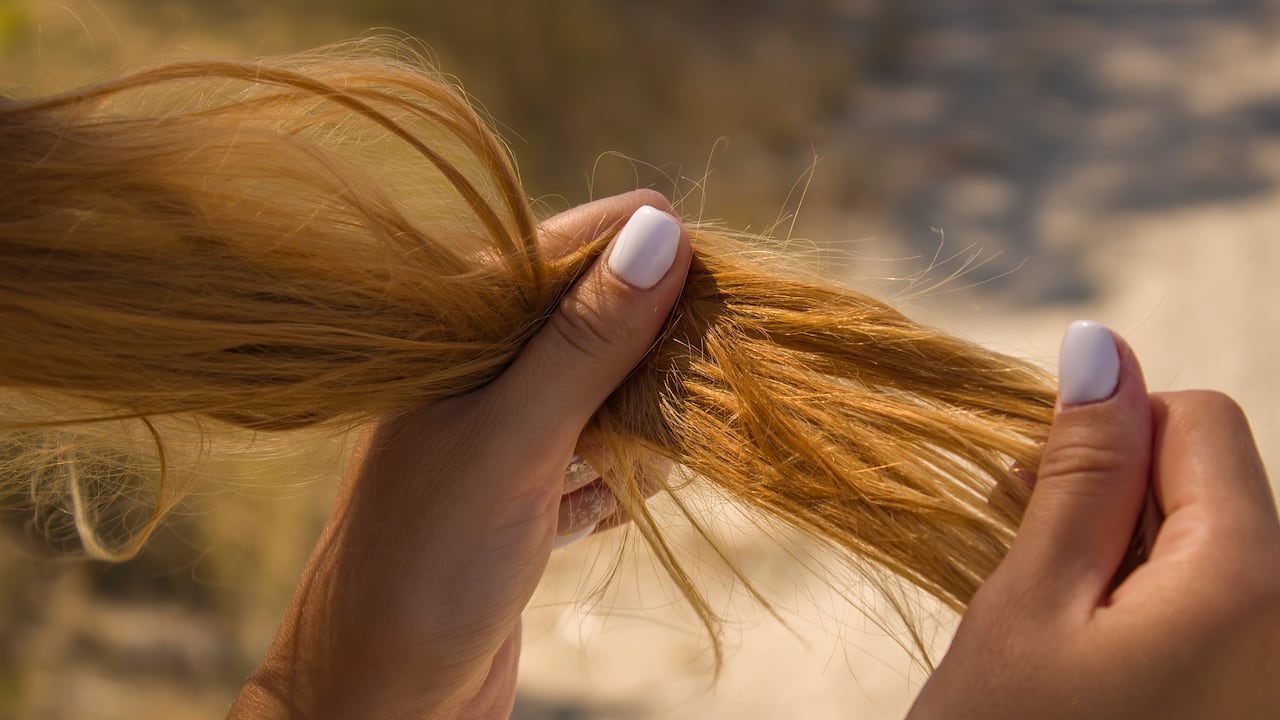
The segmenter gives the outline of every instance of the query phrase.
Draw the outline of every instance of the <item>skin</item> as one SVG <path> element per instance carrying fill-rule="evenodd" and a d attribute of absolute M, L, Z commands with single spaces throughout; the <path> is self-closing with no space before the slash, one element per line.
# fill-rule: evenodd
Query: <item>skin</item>
<path fill-rule="evenodd" d="M 679 296 L 690 260 L 689 238 L 683 232 L 674 264 L 652 289 L 633 288 L 598 260 L 561 303 L 556 313 L 502 376 L 474 393 L 424 407 L 410 416 L 378 427 L 340 493 L 274 644 L 233 705 L 230 718 L 507 718 L 514 702 L 521 615 L 546 567 L 554 538 L 587 527 L 613 513 L 612 502 L 592 503 L 589 494 L 603 491 L 596 483 L 566 493 L 565 469 L 588 419 L 644 356 Z M 546 221 L 540 233 L 544 251 L 555 255 L 618 228 L 643 204 L 669 212 L 669 202 L 656 192 L 638 191 L 581 206 Z M 580 511 L 591 504 L 600 507 L 595 514 Z"/>
<path fill-rule="evenodd" d="M 566 486 L 564 470 L 586 421 L 645 353 L 680 292 L 691 256 L 685 236 L 672 267 L 653 289 L 632 288 L 598 261 L 513 365 L 489 386 L 379 426 L 347 479 L 274 644 L 233 705 L 230 718 L 507 718 L 514 702 L 521 614 L 535 589 L 557 535 L 619 522 L 599 483 Z M 1134 354 L 1121 342 L 1121 380 L 1110 399 L 1059 409 L 1021 530 L 1008 556 L 971 603 L 950 650 L 923 690 L 910 718 L 1272 718 L 1280 702 L 1280 557 L 1280 521 L 1247 421 L 1235 402 L 1216 392 L 1148 394 Z M 544 250 L 554 254 L 619 226 L 642 204 L 670 210 L 665 198 L 640 190 L 576 208 L 543 224 Z M 1114 585 L 1148 493 L 1153 491 L 1165 517 L 1147 563 Z"/>
<path fill-rule="evenodd" d="M 909 718 L 1163 718 L 1274 718 L 1280 707 L 1280 530 L 1275 503 L 1245 415 L 1229 397 L 1211 391 L 1147 394 L 1138 362 L 1129 347 L 1120 342 L 1121 374 L 1116 392 L 1105 401 L 1059 409 L 1020 532 L 1008 556 L 972 601 L 949 651 L 919 697 Z M 1165 517 L 1147 561 L 1111 590 L 1150 487 Z"/>

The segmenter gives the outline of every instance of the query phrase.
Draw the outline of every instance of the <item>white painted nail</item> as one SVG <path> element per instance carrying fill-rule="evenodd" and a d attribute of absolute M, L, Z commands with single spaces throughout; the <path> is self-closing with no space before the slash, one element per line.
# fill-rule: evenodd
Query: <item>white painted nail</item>
<path fill-rule="evenodd" d="M 1100 401 L 1111 397 L 1117 387 L 1119 376 L 1119 354 L 1114 338 L 1106 326 L 1093 321 L 1076 321 L 1070 325 L 1064 336 L 1060 353 L 1059 376 L 1059 404 L 1063 407 Z"/>
<path fill-rule="evenodd" d="M 593 533 L 599 523 L 595 523 L 588 527 L 566 536 L 558 536 L 553 540 L 552 550 L 558 550 L 580 540 L 585 538 Z"/>
<path fill-rule="evenodd" d="M 680 224 L 668 214 L 649 206 L 641 206 L 631 217 L 615 239 L 607 264 L 610 269 L 625 282 L 640 289 L 650 289 L 664 277 L 674 260 L 679 246 Z"/>
<path fill-rule="evenodd" d="M 566 468 L 564 485 L 561 494 L 566 494 L 583 487 L 601 477 L 579 454 L 573 454 Z"/>

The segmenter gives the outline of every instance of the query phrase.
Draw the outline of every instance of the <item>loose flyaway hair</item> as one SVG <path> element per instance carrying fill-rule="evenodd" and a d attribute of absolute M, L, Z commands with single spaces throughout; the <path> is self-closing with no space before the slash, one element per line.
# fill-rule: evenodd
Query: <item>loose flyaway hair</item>
<path fill-rule="evenodd" d="M 546 258 L 536 242 L 537 221 L 507 149 L 459 90 L 419 61 L 357 44 L 257 62 L 179 61 L 49 97 L 0 100 L 0 467 L 8 493 L 28 493 L 46 530 L 73 526 L 86 553 L 108 559 L 130 556 L 174 501 L 178 448 L 216 446 L 221 437 L 306 429 L 351 428 L 473 390 L 499 374 L 556 308 L 558 300 L 606 245 L 616 227 L 564 257 Z M 716 618 L 643 501 L 646 486 L 663 483 L 686 512 L 685 492 L 709 485 L 768 520 L 798 529 L 858 564 L 897 574 L 958 611 L 1005 554 L 1028 493 L 1012 466 L 1035 467 L 1051 421 L 1054 393 L 1044 373 L 1028 364 L 928 329 L 867 295 L 786 272 L 760 244 L 690 222 L 694 259 L 682 296 L 658 341 L 638 368 L 593 417 L 584 449 L 652 549 L 711 630 Z M 126 519 L 124 540 L 104 531 L 107 518 Z"/>

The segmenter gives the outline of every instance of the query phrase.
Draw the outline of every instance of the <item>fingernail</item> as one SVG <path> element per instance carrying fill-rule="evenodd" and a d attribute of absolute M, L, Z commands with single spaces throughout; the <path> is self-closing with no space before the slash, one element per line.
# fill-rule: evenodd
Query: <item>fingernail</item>
<path fill-rule="evenodd" d="M 564 486 L 562 492 L 566 494 L 583 487 L 601 477 L 581 455 L 575 453 L 571 458 L 566 468 Z"/>
<path fill-rule="evenodd" d="M 593 533 L 599 523 L 595 523 L 588 527 L 566 536 L 558 536 L 553 540 L 552 550 L 558 550 L 580 540 L 585 538 Z"/>
<path fill-rule="evenodd" d="M 680 224 L 669 215 L 650 206 L 641 206 L 631 217 L 615 239 L 607 264 L 611 271 L 628 284 L 641 289 L 650 289 L 660 281 L 674 261 L 679 244 Z"/>
<path fill-rule="evenodd" d="M 1059 376 L 1059 402 L 1062 407 L 1100 401 L 1108 398 L 1115 392 L 1119 377 L 1119 354 L 1114 338 L 1105 325 L 1092 321 L 1076 321 L 1070 325 L 1064 336 L 1060 353 Z"/>

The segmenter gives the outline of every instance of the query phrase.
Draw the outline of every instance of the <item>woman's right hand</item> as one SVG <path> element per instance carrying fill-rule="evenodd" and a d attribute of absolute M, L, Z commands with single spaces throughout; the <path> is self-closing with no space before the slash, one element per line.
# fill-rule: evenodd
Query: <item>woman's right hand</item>
<path fill-rule="evenodd" d="M 1268 480 L 1243 412 L 1226 395 L 1201 391 L 1148 395 L 1136 357 L 1103 326 L 1077 323 L 1064 339 L 1059 408 L 1022 527 L 1006 559 L 973 599 L 949 651 L 918 699 L 910 718 L 1280 718 L 1280 523 Z M 1148 561 L 1112 589 L 1150 487 L 1165 516 Z"/>

